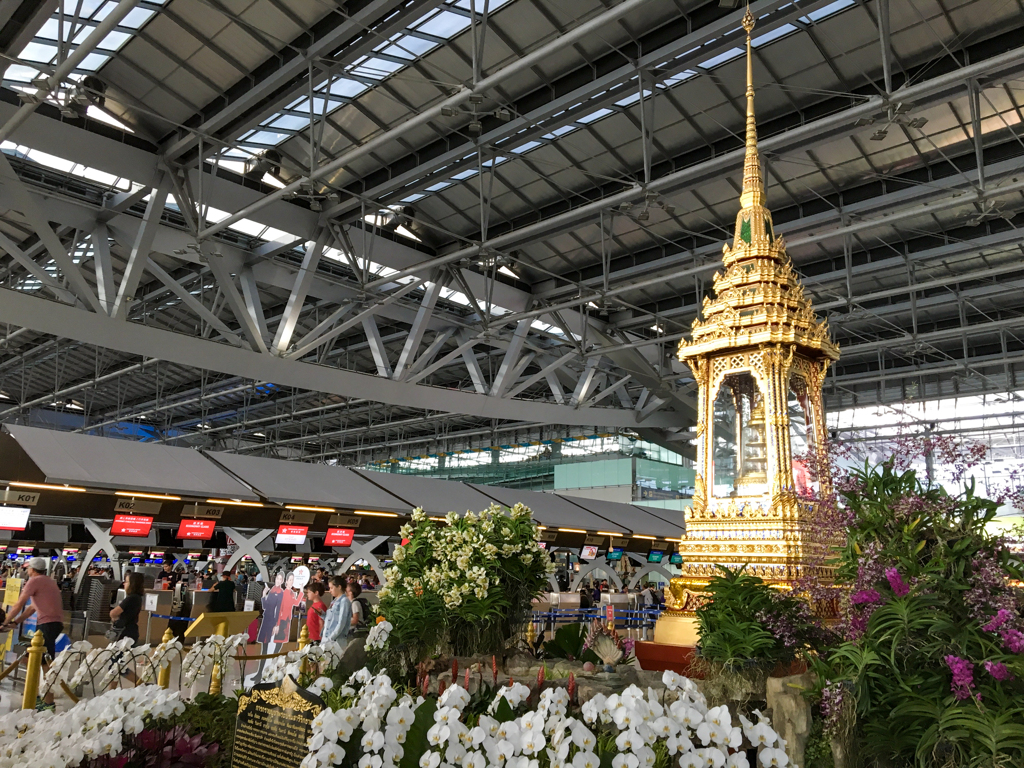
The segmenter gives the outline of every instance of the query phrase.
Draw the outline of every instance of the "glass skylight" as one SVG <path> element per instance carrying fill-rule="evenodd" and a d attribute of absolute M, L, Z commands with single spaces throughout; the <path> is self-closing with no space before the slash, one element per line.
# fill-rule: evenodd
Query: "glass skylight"
<path fill-rule="evenodd" d="M 449 1 L 411 26 L 378 44 L 371 55 L 361 57 L 346 68 L 338 79 L 320 85 L 315 90 L 326 99 L 316 98 L 313 107 L 313 121 L 319 120 L 324 113 L 324 101 L 328 99 L 327 110 L 328 114 L 348 103 L 387 78 L 400 73 L 412 62 L 427 54 L 468 29 L 471 23 L 469 0 Z M 276 146 L 310 126 L 310 107 L 308 98 L 303 97 L 288 105 L 285 110 L 264 120 L 259 127 L 243 135 L 239 140 L 239 145 L 257 151 Z M 489 0 L 487 11 L 491 14 L 512 0 Z M 484 0 L 475 0 L 475 10 L 482 13 Z"/>
<path fill-rule="evenodd" d="M 19 90 L 34 90 L 29 86 L 34 79 L 51 74 L 58 63 L 59 46 L 62 40 L 78 46 L 92 31 L 118 4 L 112 0 L 62 0 L 64 17 L 62 22 L 58 8 L 42 26 L 37 34 L 17 55 L 21 63 L 10 66 L 4 75 L 3 85 Z M 76 80 L 99 69 L 129 41 L 139 29 L 155 15 L 167 0 L 142 0 L 136 8 L 129 12 L 118 26 L 108 34 L 96 49 L 86 56 L 69 79 Z"/>

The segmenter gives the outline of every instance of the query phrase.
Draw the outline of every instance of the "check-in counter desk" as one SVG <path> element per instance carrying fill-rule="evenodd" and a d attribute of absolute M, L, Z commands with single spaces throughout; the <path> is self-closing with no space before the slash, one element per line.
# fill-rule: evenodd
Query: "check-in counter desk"
<path fill-rule="evenodd" d="M 140 644 L 150 643 L 155 645 L 162 641 L 163 635 L 169 624 L 168 620 L 151 616 L 151 613 L 157 616 L 170 616 L 173 594 L 171 590 L 146 589 L 143 598 L 143 607 L 140 611 L 138 620 Z M 111 607 L 119 606 L 125 598 L 126 594 L 123 588 L 117 590 L 115 601 Z M 156 600 L 156 610 L 151 611 L 147 609 L 147 605 L 152 606 L 154 595 Z M 106 622 L 110 619 L 105 617 Z"/>

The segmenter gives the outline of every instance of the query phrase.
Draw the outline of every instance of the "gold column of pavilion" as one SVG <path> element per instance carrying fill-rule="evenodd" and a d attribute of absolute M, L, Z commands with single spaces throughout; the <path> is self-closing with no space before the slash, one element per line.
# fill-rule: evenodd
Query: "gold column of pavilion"
<path fill-rule="evenodd" d="M 678 548 L 683 557 L 682 576 L 672 579 L 667 612 L 658 623 L 655 641 L 690 645 L 696 641 L 693 613 L 717 564 L 735 567 L 748 563 L 748 572 L 782 586 L 799 577 L 812 543 L 807 540 L 807 523 L 815 508 L 807 498 L 815 485 L 805 460 L 825 440 L 822 386 L 828 365 L 840 356 L 824 322 L 817 319 L 787 255 L 783 238 L 775 235 L 767 207 L 757 143 L 750 35 L 755 23 L 748 9 L 742 21 L 747 34 L 746 143 L 742 190 L 733 243 L 723 245 L 724 272 L 714 274 L 714 299 L 704 298 L 701 318 L 693 322 L 691 340 L 680 342 L 678 357 L 690 367 L 698 384 L 697 465 L 693 505 L 686 513 L 686 535 Z"/>

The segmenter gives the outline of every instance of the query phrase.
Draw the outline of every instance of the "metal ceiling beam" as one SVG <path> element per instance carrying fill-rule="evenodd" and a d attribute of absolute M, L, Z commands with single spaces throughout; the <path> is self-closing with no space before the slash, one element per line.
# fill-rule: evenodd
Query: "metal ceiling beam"
<path fill-rule="evenodd" d="M 700 183 L 728 176 L 741 168 L 745 150 L 741 147 L 715 158 L 663 176 L 646 185 L 637 185 L 574 209 L 438 257 L 422 261 L 417 265 L 401 270 L 389 279 L 412 275 L 424 270 L 460 261 L 483 251 L 501 252 L 549 237 L 598 218 L 602 211 L 626 203 L 638 203 L 649 193 L 669 194 Z M 965 82 L 972 78 L 982 78 L 989 82 L 998 82 L 1015 76 L 1024 69 L 1024 45 L 1005 53 L 934 78 L 898 89 L 892 98 L 919 106 L 946 98 L 963 90 Z M 794 151 L 801 151 L 861 130 L 855 123 L 858 119 L 877 116 L 888 104 L 882 96 L 875 96 L 854 107 L 758 141 L 760 149 L 765 156 L 779 155 Z M 373 281 L 367 285 L 372 288 L 378 281 Z"/>
<path fill-rule="evenodd" d="M 122 322 L 97 313 L 92 313 L 0 288 L 0 322 L 144 357 L 158 355 L 162 359 L 182 365 L 348 397 L 361 397 L 385 403 L 488 418 L 545 422 L 555 424 L 630 427 L 637 423 L 636 414 L 619 409 L 599 408 L 570 408 L 539 401 L 511 400 L 444 388 L 410 384 L 360 373 L 293 361 L 129 322 Z M 665 412 L 649 417 L 653 426 L 678 426 L 680 415 Z"/>
<path fill-rule="evenodd" d="M 578 74 L 593 77 L 589 82 L 499 126 L 475 139 L 436 155 L 401 173 L 390 173 L 387 181 L 361 193 L 363 199 L 379 200 L 398 190 L 415 190 L 435 182 L 428 176 L 441 168 L 451 172 L 476 159 L 464 159 L 480 146 L 494 146 L 515 136 L 519 144 L 551 131 L 557 125 L 544 123 L 557 115 L 561 125 L 611 104 L 631 94 L 615 87 L 629 82 L 641 70 L 658 69 L 659 78 L 677 73 L 742 44 L 745 34 L 740 24 L 740 10 L 697 29 L 604 75 L 598 77 L 589 63 Z M 751 4 L 751 11 L 757 19 L 758 34 L 762 35 L 828 4 L 834 0 L 816 0 L 793 3 L 788 0 L 765 0 Z M 358 200 L 342 202 L 324 211 L 324 218 L 345 216 L 361 206 Z"/>
<path fill-rule="evenodd" d="M 367 52 L 380 42 L 421 18 L 440 4 L 443 0 L 374 0 L 351 12 L 343 9 L 335 11 L 341 18 L 336 26 L 311 44 L 303 42 L 301 54 L 286 59 L 280 67 L 258 80 L 252 76 L 242 79 L 254 84 L 221 108 L 226 96 L 220 95 L 212 102 L 209 117 L 206 108 L 195 116 L 200 122 L 193 128 L 186 127 L 179 130 L 178 136 L 165 142 L 160 152 L 169 162 L 198 147 L 199 136 L 224 141 L 232 138 L 307 92 L 310 86 L 308 75 L 312 64 L 315 74 L 312 86 L 316 87 L 333 72 Z M 226 128 L 232 129 L 228 135 L 223 134 Z M 377 22 L 387 17 L 383 25 Z"/>
<path fill-rule="evenodd" d="M 44 84 L 36 89 L 33 97 L 26 101 L 14 115 L 8 118 L 0 128 L 0 142 L 6 141 L 20 126 L 24 124 L 45 98 L 51 94 L 114 29 L 127 14 L 138 4 L 139 0 L 120 0 L 120 1 L 67 57 L 57 65 L 52 74 L 44 78 Z"/>
<path fill-rule="evenodd" d="M 276 354 L 283 355 L 289 348 L 293 334 L 311 285 L 315 277 L 326 242 L 331 235 L 329 228 L 323 227 L 315 239 L 309 242 L 282 315 L 279 321 L 271 349 Z"/>
<path fill-rule="evenodd" d="M 415 130 L 442 116 L 442 110 L 457 109 L 474 95 L 488 93 L 509 79 L 542 63 L 568 46 L 588 36 L 606 25 L 624 17 L 645 5 L 650 0 L 626 0 L 579 25 L 468 87 L 464 86 L 453 95 L 423 110 L 413 117 L 346 152 L 308 174 L 269 194 L 218 222 L 199 231 L 200 239 L 208 238 L 275 201 L 284 197 L 351 165 L 354 161 L 388 145 L 411 131 Z"/>

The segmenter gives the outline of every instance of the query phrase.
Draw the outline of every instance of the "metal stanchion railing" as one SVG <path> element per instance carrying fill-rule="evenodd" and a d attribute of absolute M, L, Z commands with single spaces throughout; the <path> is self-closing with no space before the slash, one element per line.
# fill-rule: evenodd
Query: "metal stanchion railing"
<path fill-rule="evenodd" d="M 45 649 L 45 643 L 42 632 L 38 630 L 34 633 L 27 655 L 27 667 L 24 691 L 22 701 L 22 710 L 35 709 L 41 675 L 42 659 Z"/>

